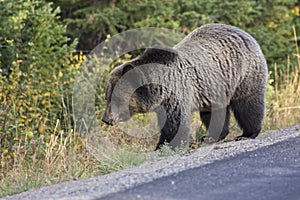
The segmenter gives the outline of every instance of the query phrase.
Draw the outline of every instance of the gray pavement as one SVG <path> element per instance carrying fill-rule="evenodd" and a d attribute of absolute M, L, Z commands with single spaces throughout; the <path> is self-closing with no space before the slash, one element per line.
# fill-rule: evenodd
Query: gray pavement
<path fill-rule="evenodd" d="M 15 195 L 3 198 L 12 200 L 21 199 L 101 199 L 120 199 L 124 198 L 129 199 L 232 199 L 271 199 L 300 199 L 300 188 L 299 184 L 300 180 L 299 173 L 299 152 L 300 124 L 292 127 L 287 128 L 262 134 L 256 139 L 220 143 L 203 147 L 183 156 L 172 156 L 155 162 L 105 175 L 82 180 L 70 181 L 38 189 L 31 190 Z"/>
<path fill-rule="evenodd" d="M 235 200 L 251 200 L 255 199 L 266 200 L 295 200 L 300 199 L 300 137 L 297 137 L 249 152 L 243 153 L 237 156 L 230 158 L 214 162 L 214 163 L 191 169 L 186 170 L 182 172 L 165 177 L 156 180 L 127 190 L 123 192 L 112 194 L 100 199 L 120 200 L 135 199 L 167 199 L 208 200 L 213 199 L 220 200 L 222 199 Z"/>

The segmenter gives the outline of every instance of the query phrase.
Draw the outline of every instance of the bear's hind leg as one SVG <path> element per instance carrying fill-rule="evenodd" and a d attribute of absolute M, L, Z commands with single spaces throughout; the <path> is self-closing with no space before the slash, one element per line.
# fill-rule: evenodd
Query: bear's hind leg
<path fill-rule="evenodd" d="M 246 99 L 242 100 L 234 101 L 231 102 L 231 107 L 233 111 L 235 117 L 240 127 L 243 131 L 243 134 L 236 139 L 245 138 L 253 138 L 257 137 L 257 136 L 261 130 L 262 124 L 263 119 L 265 110 L 264 95 L 259 96 L 261 97 L 257 97 L 250 99 Z"/>
<path fill-rule="evenodd" d="M 212 114 L 211 112 L 200 112 L 200 116 L 208 132 L 207 136 L 205 136 L 201 139 L 206 143 L 209 143 L 216 142 L 225 138 L 229 133 L 229 124 L 230 116 L 229 107 L 226 107 L 228 108 L 217 110 L 219 111 L 213 111 L 215 112 L 213 116 L 214 116 L 213 123 L 215 123 L 210 126 L 210 125 Z M 222 127 L 222 128 L 220 127 L 221 125 Z M 227 113 L 222 113 L 225 112 Z"/>

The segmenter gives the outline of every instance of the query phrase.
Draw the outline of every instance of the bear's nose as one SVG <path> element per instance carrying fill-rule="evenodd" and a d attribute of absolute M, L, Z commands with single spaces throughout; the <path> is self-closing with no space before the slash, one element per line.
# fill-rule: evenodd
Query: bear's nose
<path fill-rule="evenodd" d="M 109 118 L 103 117 L 102 119 L 102 123 L 103 122 L 109 125 L 112 125 L 112 120 L 107 119 Z"/>

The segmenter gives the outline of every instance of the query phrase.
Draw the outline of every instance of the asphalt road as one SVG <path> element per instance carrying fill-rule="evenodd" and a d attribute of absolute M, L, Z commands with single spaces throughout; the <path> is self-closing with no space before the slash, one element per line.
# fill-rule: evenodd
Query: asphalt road
<path fill-rule="evenodd" d="M 252 151 L 243 153 L 233 157 L 217 161 L 210 164 L 187 170 L 164 177 L 155 180 L 124 191 L 112 194 L 99 199 L 164 199 L 178 199 L 199 200 L 203 199 L 208 200 L 215 199 L 262 200 L 268 199 L 277 200 L 300 200 L 300 137 L 296 137 L 268 146 Z"/>

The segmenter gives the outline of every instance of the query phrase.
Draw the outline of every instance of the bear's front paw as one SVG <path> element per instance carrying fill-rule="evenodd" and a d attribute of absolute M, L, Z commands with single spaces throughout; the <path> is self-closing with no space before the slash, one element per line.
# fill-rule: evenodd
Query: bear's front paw
<path fill-rule="evenodd" d="M 201 142 L 208 144 L 216 143 L 217 141 L 217 140 L 210 136 L 204 136 L 201 138 Z"/>

